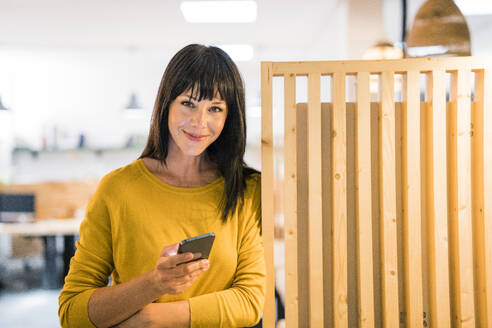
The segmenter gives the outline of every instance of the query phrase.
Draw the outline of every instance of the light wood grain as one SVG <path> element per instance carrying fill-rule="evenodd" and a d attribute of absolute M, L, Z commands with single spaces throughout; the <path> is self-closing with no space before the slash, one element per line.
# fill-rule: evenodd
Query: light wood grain
<path fill-rule="evenodd" d="M 273 124 L 272 75 L 272 63 L 268 62 L 263 62 L 261 66 L 262 73 L 261 82 L 262 121 L 262 134 L 261 138 L 262 144 L 262 234 L 265 247 L 265 257 L 267 273 L 267 284 L 265 302 L 263 317 L 263 325 L 266 327 L 275 327 L 275 286 L 273 245 L 274 239 L 274 164 Z"/>
<path fill-rule="evenodd" d="M 297 230 L 297 200 L 298 196 L 297 191 L 297 131 L 296 126 L 297 122 L 296 115 L 296 81 L 294 73 L 284 76 L 284 125 L 284 150 L 284 176 L 285 190 L 284 194 L 285 240 L 285 295 L 286 327 L 298 327 L 298 267 L 298 258 L 297 243 L 298 239 Z"/>
<path fill-rule="evenodd" d="M 299 305 L 299 327 L 309 326 L 309 258 L 309 238 L 308 211 L 308 178 L 307 131 L 307 103 L 297 104 L 297 112 L 296 116 L 297 124 L 296 128 L 297 142 L 297 173 L 298 179 L 297 190 L 298 194 L 297 203 L 297 214 L 298 219 L 297 223 L 298 235 L 298 269 L 299 279 L 298 283 Z"/>
<path fill-rule="evenodd" d="M 357 270 L 359 319 L 358 323 L 359 327 L 374 327 L 374 297 L 373 274 L 373 263 L 372 252 L 373 248 L 372 235 L 372 195 L 371 176 L 372 172 L 371 159 L 371 122 L 369 76 L 369 72 L 359 72 L 357 76 L 357 88 L 356 125 L 356 197 L 357 209 L 356 213 L 357 241 Z"/>
<path fill-rule="evenodd" d="M 405 323 L 407 327 L 423 327 L 422 317 L 423 309 L 422 264 L 422 226 L 421 203 L 421 145 L 420 136 L 421 132 L 419 71 L 409 71 L 406 75 L 405 87 L 403 91 L 402 135 L 402 159 L 403 209 L 403 234 L 404 274 L 405 302 L 406 308 Z"/>
<path fill-rule="evenodd" d="M 333 90 L 332 94 L 333 100 L 332 121 L 332 183 L 333 187 L 332 192 L 332 204 L 333 264 L 332 268 L 333 274 L 333 299 L 334 305 L 333 313 L 334 327 L 347 327 L 348 323 L 347 288 L 347 160 L 346 137 L 346 118 L 345 87 L 345 73 L 336 71 L 333 75 Z"/>
<path fill-rule="evenodd" d="M 357 325 L 361 327 L 468 327 L 492 327 L 492 200 L 492 108 L 491 58 L 461 57 L 366 61 L 287 62 L 263 63 L 263 71 L 268 71 L 268 79 L 262 76 L 262 106 L 264 111 L 262 140 L 264 155 L 262 164 L 263 184 L 273 184 L 272 90 L 271 77 L 285 75 L 285 186 L 286 202 L 285 206 L 287 254 L 286 261 L 287 326 L 344 327 Z M 270 235 L 267 217 L 273 222 L 273 196 L 264 195 L 262 199 L 265 248 L 269 275 L 273 275 L 273 260 L 270 265 Z M 379 112 L 379 120 L 368 103 L 368 74 L 380 74 L 382 83 L 381 103 L 374 104 Z M 356 75 L 359 79 L 355 118 L 348 112 L 355 108 L 345 102 L 345 79 L 346 75 Z M 303 113 L 299 103 L 295 112 L 295 76 L 308 75 L 308 103 Z M 332 75 L 332 104 L 327 104 L 327 118 L 320 100 L 320 75 Z M 394 72 L 407 76 L 402 106 L 394 101 Z M 264 320 L 264 327 L 272 327 L 271 307 L 272 290 L 268 289 Z M 426 73 L 426 103 L 419 102 L 420 73 Z M 446 104 L 446 73 L 456 74 L 451 84 L 451 101 Z M 475 102 L 471 104 L 469 94 L 471 72 L 475 72 Z M 273 187 L 268 187 L 261 192 L 273 193 Z M 268 277 L 270 287 L 274 282 L 273 277 Z"/>
<path fill-rule="evenodd" d="M 486 287 L 485 291 L 486 295 L 487 323 L 487 327 L 492 327 L 492 200 L 492 113 L 492 71 L 489 69 L 484 69 L 482 83 L 477 85 L 483 89 L 482 96 L 479 100 L 483 113 L 483 166 L 483 217 L 485 237 L 485 267 Z"/>
<path fill-rule="evenodd" d="M 316 72 L 325 75 L 330 74 L 336 71 L 343 71 L 347 74 L 357 74 L 357 72 L 362 72 L 367 71 L 371 73 L 378 73 L 386 71 L 402 74 L 411 71 L 430 72 L 434 70 L 440 70 L 449 71 L 461 69 L 468 70 L 478 70 L 492 67 L 492 61 L 490 57 L 457 57 L 453 58 L 418 58 L 394 60 L 376 60 L 372 61 L 364 60 L 332 61 L 311 61 L 289 62 L 277 62 L 273 63 L 273 74 L 280 76 L 289 73 L 294 73 L 298 76 L 305 75 Z"/>
<path fill-rule="evenodd" d="M 451 325 L 450 316 L 448 242 L 448 228 L 447 221 L 448 217 L 447 202 L 447 176 L 446 123 L 445 72 L 441 70 L 433 70 L 430 82 L 426 85 L 428 92 L 431 96 L 431 107 L 427 109 L 432 113 L 429 133 L 431 145 L 430 159 L 431 163 L 431 171 L 428 177 L 431 181 L 429 185 L 430 189 L 427 195 L 430 206 L 430 213 L 428 213 L 429 263 L 430 313 L 430 319 L 431 327 L 447 327 Z"/>
<path fill-rule="evenodd" d="M 452 304 L 451 310 L 454 327 L 475 327 L 473 256 L 472 232 L 471 179 L 471 100 L 470 95 L 471 71 L 460 70 L 451 75 L 450 92 L 450 102 L 448 117 L 449 126 L 448 143 L 448 174 L 449 194 L 448 198 L 450 242 L 450 258 L 452 290 L 451 296 Z"/>
<path fill-rule="evenodd" d="M 394 92 L 394 78 L 392 72 L 383 72 L 381 75 L 382 92 L 381 97 L 380 120 L 380 138 L 379 142 L 380 152 L 380 203 L 381 257 L 382 301 L 383 321 L 383 327 L 397 327 L 399 323 L 398 286 L 397 244 L 396 203 L 396 184 L 395 151 L 395 115 Z"/>
<path fill-rule="evenodd" d="M 308 80 L 308 186 L 309 190 L 308 194 L 309 200 L 309 265 L 310 325 L 314 327 L 323 327 L 324 323 L 323 313 L 323 305 L 324 301 L 323 294 L 323 257 L 322 246 L 323 242 L 322 235 L 322 173 L 321 161 L 322 159 L 321 144 L 321 112 L 320 89 L 320 74 L 314 73 L 309 75 Z"/>
<path fill-rule="evenodd" d="M 475 295 L 476 317 L 476 325 L 479 327 L 488 327 L 487 305 L 489 298 L 487 292 L 487 287 L 491 284 L 487 282 L 487 268 L 489 259 L 486 258 L 486 250 L 492 236 L 487 230 L 483 212 L 484 206 L 484 101 L 484 93 L 485 81 L 484 70 L 475 73 L 474 103 L 472 103 L 471 122 L 472 129 L 471 142 L 471 147 L 472 175 L 471 179 L 473 236 L 474 258 L 474 274 L 476 289 Z"/>

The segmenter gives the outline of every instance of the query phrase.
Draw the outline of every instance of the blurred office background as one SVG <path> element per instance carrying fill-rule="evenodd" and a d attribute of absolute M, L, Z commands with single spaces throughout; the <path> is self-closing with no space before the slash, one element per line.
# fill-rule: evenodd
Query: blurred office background
<path fill-rule="evenodd" d="M 197 16 L 183 11 L 190 4 L 186 1 L 128 0 L 81 1 L 43 0 L 0 0 L 0 188 L 3 193 L 23 192 L 34 196 L 35 202 L 26 200 L 24 213 L 16 223 L 26 224 L 15 229 L 4 226 L 0 232 L 0 327 L 58 327 L 57 298 L 71 244 L 77 236 L 68 225 L 77 225 L 83 217 L 85 206 L 100 178 L 109 171 L 134 161 L 142 150 L 147 136 L 152 108 L 162 74 L 172 55 L 186 44 L 195 43 L 221 46 L 236 61 L 245 82 L 248 131 L 246 162 L 255 168 L 261 169 L 260 135 L 261 131 L 260 61 L 327 60 L 361 59 L 374 44 L 384 41 L 402 50 L 402 12 L 406 2 L 406 28 L 410 28 L 414 17 L 424 0 L 276 0 L 248 1 L 243 13 L 252 12 L 251 18 L 227 14 L 225 21 L 212 17 L 221 11 L 220 6 L 210 13 L 200 9 Z M 492 55 L 492 5 L 487 1 L 469 0 L 457 2 L 466 18 L 470 32 L 472 55 Z M 30 221 L 44 222 L 44 226 L 32 229 Z M 282 135 L 282 122 L 279 118 L 275 134 Z M 306 100 L 307 95 L 299 88 L 298 101 Z M 65 220 L 65 226 L 56 225 L 52 220 Z M 222 1 L 221 6 L 232 1 Z"/>

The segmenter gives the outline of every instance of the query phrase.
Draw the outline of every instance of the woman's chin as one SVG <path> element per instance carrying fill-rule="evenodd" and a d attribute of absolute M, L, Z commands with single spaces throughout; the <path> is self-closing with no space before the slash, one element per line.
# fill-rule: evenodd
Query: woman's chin
<path fill-rule="evenodd" d="M 180 147 L 183 154 L 187 155 L 188 156 L 200 156 L 205 151 L 206 147 Z"/>

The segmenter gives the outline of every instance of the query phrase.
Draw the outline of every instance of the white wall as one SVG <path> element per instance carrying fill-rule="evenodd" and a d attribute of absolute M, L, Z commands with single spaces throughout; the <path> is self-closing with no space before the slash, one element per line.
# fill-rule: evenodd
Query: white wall
<path fill-rule="evenodd" d="M 129 55 L 122 51 L 84 51 L 61 49 L 15 49 L 3 47 L 0 51 L 0 88 L 4 103 L 11 111 L 15 136 L 24 140 L 35 148 L 41 147 L 43 129 L 49 138 L 54 126 L 58 126 L 59 132 L 75 136 L 82 132 L 88 136 L 88 143 L 103 147 L 122 144 L 129 133 L 143 131 L 147 128 L 151 109 L 161 75 L 168 59 L 166 55 L 155 56 L 153 53 Z M 143 118 L 131 121 L 125 118 L 123 109 L 127 104 L 131 91 L 136 91 L 145 108 Z"/>
<path fill-rule="evenodd" d="M 115 147 L 124 145 L 130 134 L 147 134 L 151 111 L 162 73 L 171 56 L 178 49 L 154 48 L 138 49 L 132 52 L 125 48 L 104 49 L 53 48 L 37 46 L 11 46 L 0 44 L 0 95 L 5 105 L 11 109 L 12 122 L 11 127 L 18 143 L 23 140 L 30 147 L 41 148 L 43 135 L 49 143 L 53 136 L 54 125 L 58 127 L 59 135 L 63 137 L 61 147 L 75 146 L 79 133 L 85 133 L 89 146 L 100 147 Z M 348 26 L 349 1 L 361 0 L 338 1 L 326 14 L 326 20 L 320 23 L 316 33 L 304 36 L 308 46 L 300 47 L 279 44 L 274 47 L 260 46 L 255 48 L 254 61 L 237 63 L 246 83 L 247 107 L 256 107 L 260 106 L 260 60 L 334 60 L 347 58 L 350 44 L 357 40 L 349 40 L 350 30 L 359 29 L 358 36 L 363 36 L 369 25 L 382 25 L 382 35 L 394 42 L 399 41 L 401 30 L 401 0 L 374 1 L 380 6 L 382 22 L 369 24 L 372 17 L 355 13 L 352 18 L 360 16 L 359 20 L 349 20 L 356 25 Z M 492 55 L 492 44 L 487 40 L 492 31 L 492 19 L 488 16 L 468 17 L 472 38 L 473 55 Z M 136 92 L 144 108 L 140 117 L 131 119 L 125 116 L 124 110 L 132 91 Z M 249 134 L 248 144 L 260 145 L 260 117 L 248 116 Z M 414 15 L 424 0 L 408 0 L 408 28 L 412 24 Z M 375 39 L 378 34 L 372 33 L 371 38 Z"/>

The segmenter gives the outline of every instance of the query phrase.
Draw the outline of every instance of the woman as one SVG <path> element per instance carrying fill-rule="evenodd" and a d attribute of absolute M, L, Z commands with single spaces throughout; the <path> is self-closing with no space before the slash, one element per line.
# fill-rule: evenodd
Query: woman
<path fill-rule="evenodd" d="M 59 298 L 59 314 L 62 327 L 239 327 L 252 326 L 260 320 L 265 294 L 265 270 L 263 246 L 260 234 L 260 178 L 258 172 L 247 167 L 243 160 L 246 136 L 244 88 L 238 69 L 227 54 L 218 48 L 199 45 L 189 45 L 178 52 L 171 60 L 162 78 L 155 105 L 147 144 L 140 158 L 128 165 L 111 172 L 102 179 L 87 209 L 86 216 L 80 227 L 80 240 Z M 215 241 L 208 260 L 189 261 L 195 256 L 190 253 L 176 254 L 180 240 L 209 232 L 215 232 Z M 114 280 L 112 286 L 107 286 L 110 274 Z"/>

